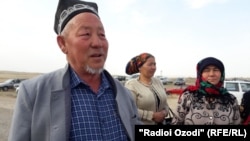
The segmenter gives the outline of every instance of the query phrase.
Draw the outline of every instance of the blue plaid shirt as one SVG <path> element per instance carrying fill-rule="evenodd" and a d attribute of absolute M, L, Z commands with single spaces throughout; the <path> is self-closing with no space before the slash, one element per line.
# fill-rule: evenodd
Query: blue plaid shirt
<path fill-rule="evenodd" d="M 102 76 L 101 85 L 98 90 L 97 94 L 92 91 L 90 87 L 79 78 L 75 72 L 71 70 L 70 72 L 71 90 L 72 97 L 71 98 L 72 103 L 71 104 L 72 108 L 71 109 L 72 117 L 71 124 L 70 137 L 70 141 L 127 141 L 128 139 L 126 132 L 118 113 L 115 97 L 106 77 L 102 72 Z"/>

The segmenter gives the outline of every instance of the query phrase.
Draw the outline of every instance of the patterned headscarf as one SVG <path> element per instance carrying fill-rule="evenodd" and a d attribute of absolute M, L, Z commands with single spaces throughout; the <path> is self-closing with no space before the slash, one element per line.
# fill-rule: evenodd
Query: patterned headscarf
<path fill-rule="evenodd" d="M 223 63 L 219 60 L 213 57 L 207 57 L 198 62 L 197 67 L 196 65 L 197 76 L 195 86 L 191 86 L 187 87 L 185 91 L 187 90 L 193 92 L 198 91 L 199 94 L 206 95 L 223 95 L 228 94 L 228 92 L 223 86 L 224 81 L 225 77 L 225 72 Z M 205 68 L 210 65 L 213 65 L 219 68 L 219 69 L 221 73 L 221 77 L 219 83 L 216 85 L 214 85 L 208 82 L 203 80 L 202 77 L 202 73 Z"/>
<path fill-rule="evenodd" d="M 146 62 L 148 58 L 153 57 L 154 57 L 154 56 L 148 53 L 141 53 L 141 54 L 134 57 L 127 63 L 126 68 L 126 74 L 131 75 L 139 72 L 139 68 Z"/>

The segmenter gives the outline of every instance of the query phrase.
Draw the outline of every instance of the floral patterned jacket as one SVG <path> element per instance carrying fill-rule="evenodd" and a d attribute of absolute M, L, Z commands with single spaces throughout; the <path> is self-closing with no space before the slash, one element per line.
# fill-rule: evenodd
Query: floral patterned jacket
<path fill-rule="evenodd" d="M 190 93 L 189 91 L 185 91 L 179 98 L 177 106 L 176 117 L 172 120 L 172 124 L 175 125 L 237 125 L 241 124 L 241 120 L 238 102 L 237 103 L 236 97 L 231 94 L 226 95 L 228 96 L 219 96 L 209 97 L 202 95 L 202 96 L 197 93 Z"/>

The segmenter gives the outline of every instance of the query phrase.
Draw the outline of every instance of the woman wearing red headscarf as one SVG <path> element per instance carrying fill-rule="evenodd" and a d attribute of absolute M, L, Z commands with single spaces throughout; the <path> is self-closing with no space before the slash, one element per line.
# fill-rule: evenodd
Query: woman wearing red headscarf
<path fill-rule="evenodd" d="M 216 58 L 212 57 L 207 57 L 198 62 L 196 69 L 197 69 L 197 76 L 195 86 L 191 86 L 187 87 L 179 98 L 177 108 L 177 117 L 172 122 L 172 124 L 191 125 L 236 125 L 241 123 L 241 119 L 240 115 L 239 106 L 235 96 L 229 93 L 223 86 L 224 81 L 225 77 L 225 73 L 224 66 L 222 62 Z"/>
<path fill-rule="evenodd" d="M 144 123 L 148 125 L 165 124 L 165 118 L 168 113 L 168 109 L 166 93 L 163 85 L 160 80 L 154 77 L 154 74 L 156 70 L 156 64 L 155 57 L 152 55 L 148 53 L 143 53 L 139 55 L 132 58 L 128 63 L 126 67 L 126 73 L 130 75 L 138 73 L 140 73 L 140 74 L 137 78 L 133 79 L 130 80 L 125 83 L 125 87 L 127 87 L 132 92 L 133 96 L 138 108 L 139 116 Z"/>

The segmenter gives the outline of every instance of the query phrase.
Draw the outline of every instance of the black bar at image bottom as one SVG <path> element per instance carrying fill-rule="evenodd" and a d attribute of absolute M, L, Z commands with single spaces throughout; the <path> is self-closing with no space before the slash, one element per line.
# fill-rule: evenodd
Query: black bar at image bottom
<path fill-rule="evenodd" d="M 175 139 L 201 139 L 204 141 L 206 140 L 213 141 L 221 139 L 222 136 L 224 140 L 225 139 L 235 139 L 238 141 L 243 141 L 250 140 L 250 125 L 136 125 L 135 128 L 135 139 L 136 141 L 144 139 L 157 139 L 157 141 L 163 140 L 166 141 L 166 139 L 170 138 Z"/>

